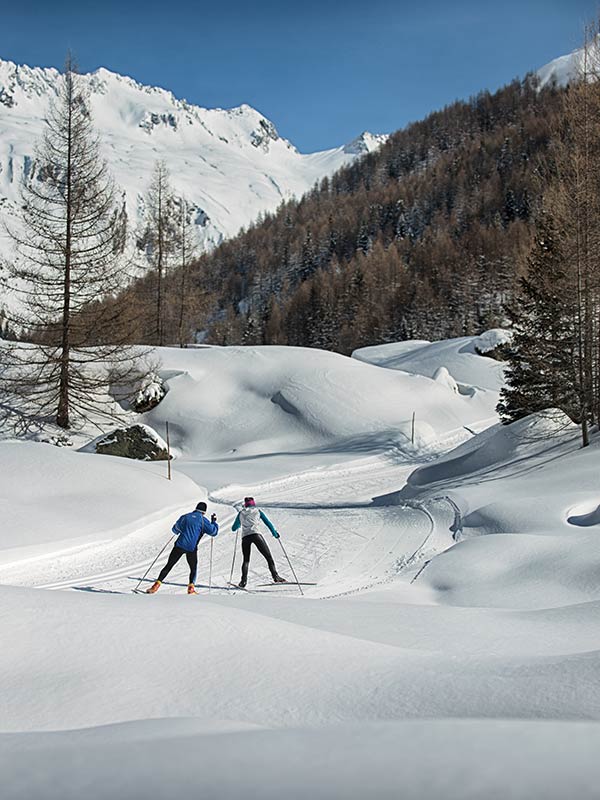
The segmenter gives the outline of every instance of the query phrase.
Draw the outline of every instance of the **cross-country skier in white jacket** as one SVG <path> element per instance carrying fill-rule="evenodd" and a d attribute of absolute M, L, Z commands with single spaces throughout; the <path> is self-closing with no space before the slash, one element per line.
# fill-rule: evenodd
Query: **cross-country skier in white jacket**
<path fill-rule="evenodd" d="M 274 582 L 279 583 L 286 583 L 285 579 L 278 575 L 274 561 L 268 546 L 261 532 L 261 523 L 265 524 L 275 538 L 279 538 L 279 534 L 265 514 L 256 505 L 254 498 L 247 496 L 244 500 L 244 506 L 240 509 L 232 527 L 233 532 L 241 527 L 242 533 L 242 547 L 243 559 L 241 580 L 239 586 L 244 589 L 246 585 L 252 543 L 254 544 L 266 560 Z"/>

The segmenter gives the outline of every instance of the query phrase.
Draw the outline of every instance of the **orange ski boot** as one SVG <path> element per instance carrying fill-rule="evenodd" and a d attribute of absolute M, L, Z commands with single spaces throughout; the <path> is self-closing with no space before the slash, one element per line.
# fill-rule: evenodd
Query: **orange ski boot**
<path fill-rule="evenodd" d="M 147 593 L 151 594 L 157 592 L 161 585 L 161 582 L 157 580 L 153 585 L 146 590 L 146 594 Z"/>
<path fill-rule="evenodd" d="M 197 594 L 194 584 L 189 584 L 187 589 L 187 593 L 190 594 Z"/>

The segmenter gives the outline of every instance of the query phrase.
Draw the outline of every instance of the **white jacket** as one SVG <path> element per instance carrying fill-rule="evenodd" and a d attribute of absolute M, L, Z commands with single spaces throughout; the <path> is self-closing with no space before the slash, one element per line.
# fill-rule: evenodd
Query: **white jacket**
<path fill-rule="evenodd" d="M 240 509 L 239 514 L 241 526 L 242 537 L 253 534 L 262 534 L 262 525 L 260 511 L 256 506 L 251 507 L 244 507 Z"/>
<path fill-rule="evenodd" d="M 255 506 L 244 507 L 239 509 L 238 515 L 232 529 L 237 530 L 240 526 L 242 530 L 242 538 L 249 535 L 262 533 L 261 522 L 271 531 L 274 536 L 278 537 L 278 533 L 271 522 L 261 510 Z"/>

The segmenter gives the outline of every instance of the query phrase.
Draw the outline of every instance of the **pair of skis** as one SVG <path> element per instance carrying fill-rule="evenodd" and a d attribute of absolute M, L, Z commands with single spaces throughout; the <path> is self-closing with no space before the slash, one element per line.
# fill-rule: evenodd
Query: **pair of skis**
<path fill-rule="evenodd" d="M 316 582 L 306 582 L 286 581 L 273 582 L 264 584 L 257 584 L 255 588 L 261 588 L 283 586 L 312 586 L 317 585 Z M 251 592 L 252 590 L 235 583 L 228 581 L 228 585 L 235 589 L 243 591 Z"/>
<path fill-rule="evenodd" d="M 275 582 L 263 584 L 256 584 L 256 589 L 261 588 L 283 586 L 314 586 L 318 584 L 315 582 L 301 582 L 297 583 L 296 581 L 285 581 L 283 582 Z M 252 589 L 248 589 L 237 584 L 227 581 L 228 585 L 235 589 L 248 592 L 252 592 Z M 134 593 L 139 594 L 149 594 L 145 589 L 135 589 L 130 590 Z"/>

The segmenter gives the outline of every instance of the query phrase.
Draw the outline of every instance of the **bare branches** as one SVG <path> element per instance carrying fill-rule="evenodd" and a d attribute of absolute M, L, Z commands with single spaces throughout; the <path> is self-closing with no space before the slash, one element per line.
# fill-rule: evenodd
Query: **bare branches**
<path fill-rule="evenodd" d="M 154 281 L 155 309 L 154 329 L 154 343 L 161 345 L 165 343 L 164 318 L 164 296 L 165 290 L 164 281 L 176 248 L 176 232 L 177 226 L 175 200 L 171 189 L 168 169 L 164 161 L 157 161 L 146 198 L 147 216 L 146 227 L 142 237 L 142 242 L 148 259 L 152 266 Z"/>
<path fill-rule="evenodd" d="M 132 370 L 130 354 L 122 348 L 118 316 L 111 312 L 111 304 L 98 302 L 120 291 L 124 269 L 121 258 L 123 231 L 122 214 L 117 206 L 115 188 L 105 161 L 101 158 L 99 139 L 95 133 L 80 79 L 69 55 L 56 99 L 49 104 L 44 135 L 36 150 L 36 163 L 22 185 L 22 211 L 20 228 L 11 231 L 16 257 L 9 268 L 19 305 L 10 322 L 24 335 L 28 334 L 36 346 L 21 344 L 5 348 L 2 380 L 4 409 L 19 407 L 19 416 L 43 421 L 53 416 L 59 426 L 68 428 L 74 420 L 100 413 L 107 396 L 107 376 L 122 368 L 126 374 Z"/>

